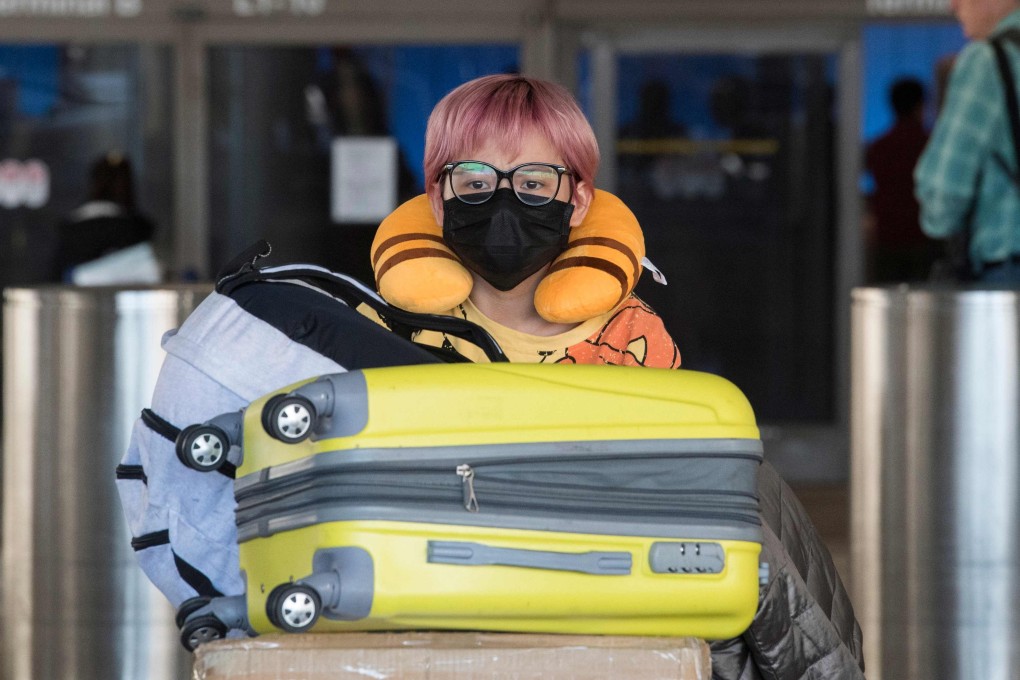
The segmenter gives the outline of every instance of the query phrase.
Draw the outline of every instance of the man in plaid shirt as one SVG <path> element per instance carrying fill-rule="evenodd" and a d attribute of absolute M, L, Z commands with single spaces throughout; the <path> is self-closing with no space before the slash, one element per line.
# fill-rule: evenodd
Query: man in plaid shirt
<path fill-rule="evenodd" d="M 995 54 L 987 39 L 1020 29 L 1020 0 L 952 0 L 952 7 L 970 42 L 955 61 L 941 112 L 928 144 L 915 170 L 916 194 L 921 207 L 921 224 L 923 231 L 933 238 L 947 238 L 969 227 L 969 256 L 974 270 L 982 281 L 1020 283 L 1020 175 L 1010 132 L 1005 93 L 996 64 Z M 1016 79 L 1020 74 L 1020 42 L 1006 41 L 1006 50 Z"/>

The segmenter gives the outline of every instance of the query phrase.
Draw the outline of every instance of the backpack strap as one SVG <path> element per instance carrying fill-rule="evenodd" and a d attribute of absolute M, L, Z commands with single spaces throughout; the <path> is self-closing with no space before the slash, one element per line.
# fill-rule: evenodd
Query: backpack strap
<path fill-rule="evenodd" d="M 258 243 L 233 260 L 240 265 L 222 277 L 216 282 L 216 291 L 228 296 L 236 289 L 248 283 L 270 281 L 297 281 L 307 284 L 339 299 L 353 308 L 363 303 L 374 310 L 391 330 L 409 341 L 417 331 L 427 330 L 439 332 L 463 339 L 479 347 L 493 363 L 509 361 L 497 342 L 485 329 L 465 319 L 437 314 L 423 314 L 406 311 L 391 305 L 364 284 L 351 277 L 312 264 L 297 264 L 258 268 L 256 263 L 264 250 L 257 250 Z M 251 260 L 248 256 L 253 252 L 257 254 Z"/>
<path fill-rule="evenodd" d="M 141 420 L 149 429 L 165 439 L 174 442 L 182 430 L 161 417 L 149 408 L 146 408 L 141 411 Z"/>

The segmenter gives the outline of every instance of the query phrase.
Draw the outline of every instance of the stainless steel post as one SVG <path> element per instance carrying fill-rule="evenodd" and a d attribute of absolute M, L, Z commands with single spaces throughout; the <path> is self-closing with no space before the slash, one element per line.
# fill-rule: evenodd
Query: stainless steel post
<path fill-rule="evenodd" d="M 935 678 L 986 680 L 1017 678 L 1020 656 L 1020 291 L 910 287 L 857 289 L 853 292 L 851 337 L 851 577 L 855 605 L 864 635 L 869 680 L 917 680 Z"/>
<path fill-rule="evenodd" d="M 74 679 L 175 680 L 189 677 L 190 658 L 179 644 L 171 606 L 138 569 L 129 544 L 130 537 L 115 488 L 114 470 L 126 448 L 131 428 L 141 408 L 148 405 L 163 358 L 159 340 L 165 331 L 178 325 L 209 291 L 207 286 L 144 288 L 76 288 L 53 286 L 4 291 L 3 479 L 2 586 L 0 675 L 7 680 Z"/>

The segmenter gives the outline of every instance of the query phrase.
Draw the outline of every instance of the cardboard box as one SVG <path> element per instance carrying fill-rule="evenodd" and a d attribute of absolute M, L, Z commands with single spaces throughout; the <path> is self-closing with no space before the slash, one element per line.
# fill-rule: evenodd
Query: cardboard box
<path fill-rule="evenodd" d="M 693 638 L 669 638 L 481 633 L 413 632 L 409 633 L 350 633 L 344 634 L 268 635 L 255 638 L 222 640 L 203 644 L 195 653 L 193 680 L 271 680 L 370 679 L 435 680 L 476 678 L 525 680 L 533 678 L 583 680 L 628 678 L 684 680 L 711 680 L 709 649 L 704 641 Z"/>

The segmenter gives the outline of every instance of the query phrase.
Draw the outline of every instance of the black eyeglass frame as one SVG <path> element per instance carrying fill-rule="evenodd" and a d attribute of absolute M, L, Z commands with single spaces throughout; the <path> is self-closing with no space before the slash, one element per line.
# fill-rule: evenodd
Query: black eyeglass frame
<path fill-rule="evenodd" d="M 444 164 L 443 173 L 450 179 L 450 188 L 455 198 L 468 205 L 481 205 L 491 200 L 503 179 L 507 180 L 516 198 L 526 205 L 533 207 L 540 207 L 548 204 L 555 200 L 562 185 L 562 179 L 564 175 L 571 177 L 570 192 L 567 201 L 571 200 L 573 193 L 573 173 L 565 166 L 542 162 L 526 162 L 504 171 L 499 169 L 487 162 L 475 160 L 459 160 Z M 483 165 L 493 170 L 498 175 L 492 194 L 484 200 L 477 203 L 470 203 L 459 196 L 453 186 L 452 179 L 452 170 L 458 165 L 471 163 Z M 555 190 L 549 198 L 541 203 L 534 204 L 523 201 L 514 186 L 512 178 L 514 173 L 523 167 L 538 166 L 547 167 L 554 170 L 557 175 L 557 185 Z"/>

